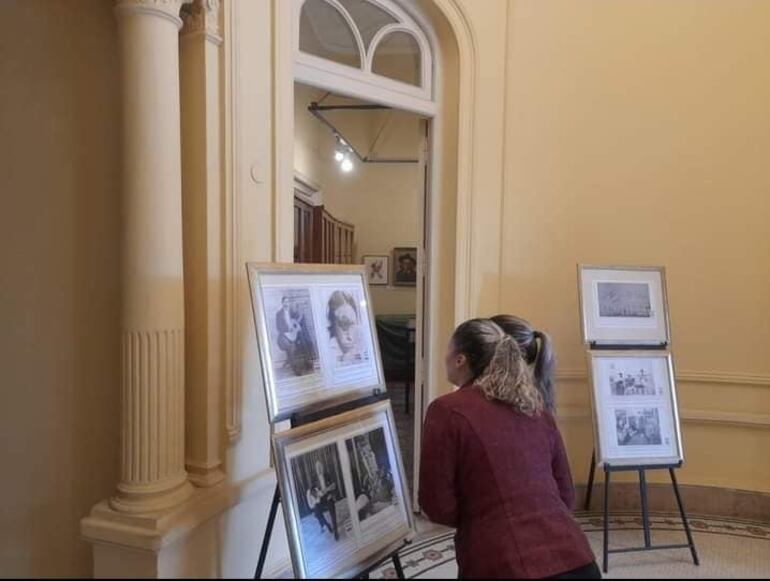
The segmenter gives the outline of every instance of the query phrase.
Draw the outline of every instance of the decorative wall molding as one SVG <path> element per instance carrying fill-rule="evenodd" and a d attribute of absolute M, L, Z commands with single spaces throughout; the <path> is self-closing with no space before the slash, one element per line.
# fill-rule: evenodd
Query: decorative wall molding
<path fill-rule="evenodd" d="M 225 5 L 225 15 L 227 32 L 224 55 L 225 66 L 224 75 L 225 85 L 224 89 L 225 155 L 224 163 L 225 175 L 225 322 L 225 420 L 228 439 L 233 444 L 241 434 L 242 376 L 240 350 L 240 321 L 238 314 L 243 264 L 239 251 L 240 217 L 239 197 L 236 191 L 240 166 L 239 150 L 238 97 L 240 89 L 239 76 L 235 73 L 238 69 L 238 53 L 239 21 L 237 14 L 239 3 L 228 1 Z"/>
<path fill-rule="evenodd" d="M 676 378 L 677 382 L 690 383 L 723 384 L 766 387 L 770 387 L 770 375 L 726 372 L 710 372 L 680 371 L 676 373 Z M 556 377 L 557 381 L 573 382 L 576 381 L 588 381 L 588 375 L 586 371 L 572 370 L 557 371 Z"/>
<path fill-rule="evenodd" d="M 116 0 L 115 9 L 116 13 L 120 15 L 131 13 L 142 13 L 155 15 L 167 19 L 176 25 L 178 29 L 181 29 L 183 22 L 180 16 L 180 11 L 183 5 L 193 0 Z"/>
<path fill-rule="evenodd" d="M 737 412 L 727 412 L 681 409 L 680 416 L 683 423 L 692 424 L 704 424 L 733 427 L 748 428 L 770 429 L 770 416 Z M 565 406 L 557 409 L 557 419 L 568 421 L 592 421 L 590 408 L 579 406 Z"/>
<path fill-rule="evenodd" d="M 260 498 L 270 498 L 266 495 L 272 491 L 276 483 L 275 471 L 266 468 L 243 481 L 235 483 L 221 482 L 217 485 L 209 488 L 196 488 L 185 503 L 168 512 L 152 515 L 126 515 L 116 512 L 105 502 L 97 504 L 89 515 L 81 521 L 81 533 L 88 541 L 106 543 L 142 550 L 159 551 L 194 533 L 201 524 L 225 512 L 237 504 Z"/>
<path fill-rule="evenodd" d="M 196 34 L 205 34 L 206 38 L 218 45 L 222 44 L 222 39 L 219 24 L 220 0 L 193 0 L 192 2 L 181 7 L 181 17 L 184 23 L 180 34 L 184 36 Z"/>

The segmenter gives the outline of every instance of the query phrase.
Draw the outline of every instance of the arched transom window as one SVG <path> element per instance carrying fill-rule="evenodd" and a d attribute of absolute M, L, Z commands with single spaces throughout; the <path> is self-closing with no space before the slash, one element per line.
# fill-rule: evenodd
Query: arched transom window
<path fill-rule="evenodd" d="M 432 109 L 433 95 L 433 64 L 429 42 L 419 25 L 401 8 L 390 0 L 295 0 L 295 79 L 331 89 L 346 90 L 357 96 L 370 98 L 379 91 L 384 91 L 397 101 L 405 98 L 404 107 L 417 110 Z"/>

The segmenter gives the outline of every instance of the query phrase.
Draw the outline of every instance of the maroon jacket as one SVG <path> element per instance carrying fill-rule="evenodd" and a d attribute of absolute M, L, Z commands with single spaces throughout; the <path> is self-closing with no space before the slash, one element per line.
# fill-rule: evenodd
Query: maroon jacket
<path fill-rule="evenodd" d="M 468 385 L 433 402 L 428 410 L 424 426 L 420 475 L 419 499 L 422 510 L 432 521 L 457 528 L 455 543 L 460 577 L 542 578 L 557 575 L 586 565 L 595 560 L 585 535 L 571 514 L 574 492 L 569 466 L 561 437 L 553 417 L 547 413 L 534 417 L 528 417 L 501 403 L 487 400 L 478 388 Z"/>

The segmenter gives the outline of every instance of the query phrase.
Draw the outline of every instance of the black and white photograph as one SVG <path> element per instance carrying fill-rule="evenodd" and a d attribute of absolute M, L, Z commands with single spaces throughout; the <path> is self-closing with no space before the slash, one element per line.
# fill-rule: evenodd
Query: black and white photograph
<path fill-rule="evenodd" d="M 321 567 L 342 558 L 355 549 L 357 543 L 352 525 L 347 492 L 345 487 L 343 470 L 337 445 L 333 443 L 304 453 L 291 459 L 291 470 L 295 495 L 295 503 L 299 519 L 299 532 L 306 561 L 310 567 Z"/>
<path fill-rule="evenodd" d="M 335 367 L 340 367 L 363 364 L 367 363 L 372 356 L 370 346 L 367 341 L 366 324 L 362 315 L 365 314 L 365 304 L 358 289 L 348 287 L 328 291 L 323 295 L 326 315 L 326 346 Z"/>
<path fill-rule="evenodd" d="M 607 381 L 610 387 L 612 395 L 617 397 L 632 396 L 653 396 L 662 392 L 662 387 L 656 390 L 654 373 L 652 367 L 652 362 L 648 360 L 628 358 L 612 361 L 607 367 Z"/>
<path fill-rule="evenodd" d="M 388 285 L 390 272 L 390 257 L 386 255 L 368 255 L 362 257 L 363 263 L 366 269 L 367 281 L 370 285 Z"/>
<path fill-rule="evenodd" d="M 622 446 L 658 446 L 662 444 L 659 412 L 657 408 L 642 408 L 640 409 L 616 409 L 615 412 L 617 445 Z"/>
<path fill-rule="evenodd" d="M 628 317 L 651 318 L 652 310 L 649 284 L 633 282 L 597 282 L 597 288 L 599 307 L 599 313 L 601 317 Z"/>
<path fill-rule="evenodd" d="M 592 350 L 587 353 L 591 380 L 595 443 L 599 464 L 622 465 L 677 465 L 683 458 L 680 424 L 671 352 L 664 350 Z"/>
<path fill-rule="evenodd" d="M 390 401 L 384 400 L 274 434 L 272 440 L 286 528 L 296 578 L 338 578 L 355 577 L 399 547 L 414 534 L 414 523 L 408 491 L 403 478 L 404 471 Z"/>
<path fill-rule="evenodd" d="M 274 375 L 279 384 L 288 380 L 318 373 L 320 369 L 320 361 L 316 341 L 311 296 L 308 288 L 269 288 L 264 291 L 265 308 L 268 314 L 267 322 L 271 344 L 272 362 Z"/>
<path fill-rule="evenodd" d="M 282 421 L 297 413 L 309 412 L 355 400 L 385 389 L 385 382 L 374 327 L 374 319 L 364 265 L 289 265 L 269 263 L 247 263 L 256 336 L 268 415 L 271 423 Z"/>
<path fill-rule="evenodd" d="M 365 434 L 357 436 L 346 441 L 347 451 L 350 458 L 355 502 L 359 522 L 364 523 L 370 518 L 388 508 L 398 505 L 398 500 L 383 428 L 379 428 Z"/>
<path fill-rule="evenodd" d="M 670 341 L 667 299 L 664 268 L 656 266 L 598 266 L 578 265 L 578 284 L 581 326 L 584 343 L 607 346 L 637 346 L 641 348 L 667 346 Z"/>

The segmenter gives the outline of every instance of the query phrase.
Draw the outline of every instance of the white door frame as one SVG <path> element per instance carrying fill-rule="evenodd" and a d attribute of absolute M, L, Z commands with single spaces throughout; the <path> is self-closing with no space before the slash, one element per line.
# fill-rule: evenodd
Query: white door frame
<path fill-rule="evenodd" d="M 422 266 L 427 275 L 425 293 L 429 308 L 422 313 L 423 330 L 418 327 L 417 345 L 425 344 L 425 359 L 416 356 L 416 372 L 421 373 L 421 381 L 415 383 L 414 412 L 415 425 L 414 456 L 414 506 L 417 507 L 422 421 L 427 405 L 437 394 L 437 383 L 432 376 L 433 361 L 442 361 L 443 346 L 433 341 L 433 331 L 437 328 L 438 300 L 429 280 L 437 280 L 438 261 L 430 260 L 436 254 L 438 241 L 430 233 L 439 217 L 438 203 L 432 203 L 431 192 L 441 191 L 442 140 L 444 132 L 442 112 L 442 67 L 438 39 L 429 19 L 414 5 L 398 0 L 398 6 L 419 23 L 431 46 L 433 85 L 432 104 L 408 94 L 400 94 L 396 91 L 373 91 L 358 79 L 339 82 L 340 78 L 333 79 L 332 70 L 308 72 L 306 63 L 295 64 L 294 2 L 272 0 L 274 41 L 273 92 L 274 117 L 273 140 L 273 261 L 293 262 L 293 202 L 287 192 L 293 192 L 294 106 L 294 85 L 295 81 L 420 114 L 429 119 L 429 157 L 430 177 L 424 197 L 427 231 L 422 233 L 427 245 L 423 253 Z M 471 239 L 472 209 L 469 196 L 473 174 L 472 138 L 473 132 L 473 103 L 475 99 L 475 44 L 467 18 L 454 0 L 432 0 L 450 23 L 459 48 L 460 72 L 458 135 L 458 158 L 464 161 L 457 166 L 457 218 L 455 242 L 455 322 L 468 318 L 471 311 Z"/>

